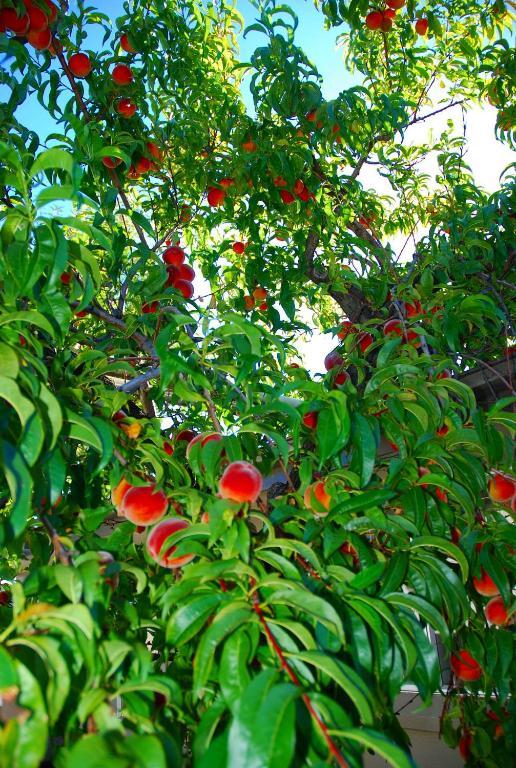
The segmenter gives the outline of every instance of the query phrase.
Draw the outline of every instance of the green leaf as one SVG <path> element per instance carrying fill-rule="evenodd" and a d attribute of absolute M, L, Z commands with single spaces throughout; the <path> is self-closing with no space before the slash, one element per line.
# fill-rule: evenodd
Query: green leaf
<path fill-rule="evenodd" d="M 262 696 L 253 695 L 251 686 L 256 687 L 255 679 L 234 704 L 234 718 L 229 731 L 227 768 L 240 768 L 244 765 L 248 768 L 284 768 L 292 763 L 295 745 L 295 701 L 301 694 L 300 689 L 290 683 L 283 683 L 262 689 Z"/>
<path fill-rule="evenodd" d="M 33 485 L 32 477 L 21 453 L 10 444 L 5 441 L 0 441 L 0 459 L 11 496 L 14 502 L 7 521 L 0 524 L 0 545 L 19 536 L 25 528 L 31 512 L 31 501 Z"/>
<path fill-rule="evenodd" d="M 372 750 L 389 763 L 394 768 L 416 768 L 416 765 L 410 756 L 398 746 L 389 740 L 382 734 L 367 728 L 362 728 L 350 730 L 338 731 L 337 735 L 341 738 L 358 742 L 368 749 Z"/>
<path fill-rule="evenodd" d="M 357 452 L 359 459 L 360 475 L 362 487 L 367 485 L 371 479 L 375 464 L 376 452 L 376 444 L 373 432 L 368 420 L 359 413 L 354 413 L 353 443 Z"/>
<path fill-rule="evenodd" d="M 307 590 L 292 586 L 293 587 L 278 590 L 274 592 L 268 597 L 267 602 L 272 605 L 289 605 L 302 613 L 310 615 L 333 632 L 334 632 L 341 642 L 345 641 L 343 627 L 339 616 L 331 604 L 322 598 L 313 594 Z"/>
<path fill-rule="evenodd" d="M 203 689 L 208 680 L 213 665 L 215 652 L 220 642 L 228 635 L 251 618 L 251 609 L 248 603 L 242 601 L 233 603 L 221 609 L 208 629 L 203 635 L 198 646 L 194 661 L 193 694 L 195 698 L 201 698 Z"/>
<path fill-rule="evenodd" d="M 448 627 L 441 614 L 426 600 L 414 594 L 398 593 L 392 593 L 384 597 L 390 605 L 395 605 L 402 606 L 418 613 L 434 630 L 440 634 L 444 643 L 448 643 L 450 638 Z"/>
<path fill-rule="evenodd" d="M 69 566 L 62 564 L 56 564 L 54 567 L 54 572 L 57 584 L 68 599 L 73 603 L 79 603 L 82 593 L 83 586 L 80 574 L 73 566 Z"/>
<path fill-rule="evenodd" d="M 211 593 L 194 598 L 174 612 L 169 619 L 166 628 L 166 637 L 168 642 L 176 646 L 182 645 L 196 635 L 210 616 L 214 613 L 221 600 L 220 595 Z"/>
<path fill-rule="evenodd" d="M 20 311 L 18 312 L 13 312 L 0 316 L 0 326 L 8 323 L 19 322 L 34 325 L 40 328 L 46 332 L 52 337 L 54 336 L 54 330 L 49 322 L 41 313 L 34 311 Z"/>
<path fill-rule="evenodd" d="M 67 151 L 57 148 L 52 148 L 41 153 L 36 159 L 29 170 L 29 174 L 31 178 L 43 171 L 51 169 L 56 169 L 65 170 L 70 176 L 73 174 L 74 164 L 73 157 Z"/>
<path fill-rule="evenodd" d="M 19 681 L 16 669 L 15 661 L 7 651 L 7 650 L 0 645 L 0 696 L 3 695 L 10 698 L 15 693 L 17 693 L 19 686 Z"/>
<path fill-rule="evenodd" d="M 299 653 L 286 653 L 287 656 L 314 666 L 328 676 L 330 680 L 338 684 L 354 704 L 360 716 L 362 723 L 370 724 L 374 721 L 375 703 L 372 697 L 368 686 L 357 672 L 349 666 L 326 653 L 318 651 L 306 651 Z"/>
<path fill-rule="evenodd" d="M 447 540 L 434 536 L 423 536 L 413 539 L 410 545 L 410 549 L 416 549 L 420 547 L 431 547 L 439 549 L 448 555 L 458 563 L 461 569 L 463 582 L 466 582 L 469 574 L 469 567 L 467 559 L 463 552 L 458 546 Z"/>

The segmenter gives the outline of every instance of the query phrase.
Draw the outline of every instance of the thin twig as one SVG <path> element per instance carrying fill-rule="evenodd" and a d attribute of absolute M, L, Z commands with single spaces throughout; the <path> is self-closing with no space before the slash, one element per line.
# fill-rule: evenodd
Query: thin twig
<path fill-rule="evenodd" d="M 63 564 L 68 566 L 72 564 L 72 557 L 67 548 L 61 543 L 59 535 L 47 515 L 41 515 L 41 520 L 48 534 L 53 546 L 55 557 Z"/>

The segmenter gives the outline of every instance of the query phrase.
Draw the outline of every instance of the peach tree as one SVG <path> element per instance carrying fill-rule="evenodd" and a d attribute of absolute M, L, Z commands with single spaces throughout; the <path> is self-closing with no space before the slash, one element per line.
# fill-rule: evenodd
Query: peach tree
<path fill-rule="evenodd" d="M 0 259 L 0 768 L 224 766 L 361 766 L 367 749 L 397 768 L 414 765 L 409 738 L 399 722 L 395 700 L 408 684 L 426 706 L 439 691 L 443 694 L 442 736 L 470 765 L 505 766 L 514 752 L 511 691 L 515 484 L 511 470 L 515 394 L 513 386 L 514 228 L 509 170 L 493 195 L 478 188 L 467 163 L 467 115 L 488 102 L 496 108 L 496 137 L 511 144 L 516 111 L 510 84 L 515 55 L 508 41 L 509 12 L 502 0 L 382 1 L 315 0 L 320 24 L 337 31 L 354 84 L 329 101 L 309 53 L 297 46 L 296 24 L 309 5 L 255 0 L 255 18 L 244 32 L 238 1 L 126 0 L 111 21 L 104 3 L 1 0 Z M 335 336 L 335 347 L 313 374 L 303 366 L 298 343 L 315 330 Z M 461 378 L 471 368 L 485 372 L 494 394 L 487 406 Z M 449 119 L 422 144 L 412 131 L 444 116 Z M 373 167 L 391 191 L 379 194 L 365 179 Z M 257 45 L 246 61 L 238 50 L 243 33 Z M 440 672 L 437 641 L 452 669 L 446 683 Z"/>

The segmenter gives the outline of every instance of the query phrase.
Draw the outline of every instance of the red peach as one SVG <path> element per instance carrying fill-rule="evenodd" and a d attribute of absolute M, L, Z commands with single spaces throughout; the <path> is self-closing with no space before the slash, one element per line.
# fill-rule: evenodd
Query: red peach
<path fill-rule="evenodd" d="M 303 499 L 306 507 L 317 515 L 320 516 L 325 516 L 328 512 L 331 501 L 331 496 L 327 493 L 324 481 L 319 480 L 309 485 L 305 491 Z M 314 509 L 315 504 L 315 500 L 327 511 L 324 513 L 319 511 L 319 509 Z"/>
<path fill-rule="evenodd" d="M 137 106 L 131 99 L 127 98 L 123 98 L 118 101 L 116 105 L 116 109 L 120 115 L 128 119 L 129 119 L 135 115 L 137 108 Z"/>
<path fill-rule="evenodd" d="M 159 303 L 158 301 L 154 301 L 150 303 L 144 303 L 142 307 L 142 313 L 145 314 L 156 313 L 157 309 L 158 309 Z"/>
<path fill-rule="evenodd" d="M 318 417 L 318 413 L 314 411 L 306 413 L 302 418 L 302 421 L 305 426 L 310 429 L 314 429 L 317 427 Z"/>
<path fill-rule="evenodd" d="M 449 431 L 449 427 L 445 424 L 444 425 L 440 427 L 437 431 L 437 435 L 441 437 L 445 436 Z"/>
<path fill-rule="evenodd" d="M 131 488 L 124 494 L 120 508 L 120 513 L 136 525 L 150 526 L 162 518 L 165 514 L 168 508 L 168 501 L 165 493 L 161 490 L 156 490 L 154 485 L 140 486 Z"/>
<path fill-rule="evenodd" d="M 186 280 L 181 279 L 177 279 L 174 283 L 174 287 L 182 294 L 183 298 L 187 299 L 191 299 L 194 294 L 194 288 L 192 283 Z"/>
<path fill-rule="evenodd" d="M 458 748 L 459 748 L 459 752 L 462 758 L 467 761 L 471 755 L 471 746 L 473 739 L 472 735 L 469 731 L 465 731 L 460 738 Z"/>
<path fill-rule="evenodd" d="M 49 18 L 46 12 L 42 10 L 38 7 L 29 5 L 26 9 L 29 17 L 30 32 L 39 32 L 47 29 L 49 21 Z"/>
<path fill-rule="evenodd" d="M 279 193 L 281 198 L 283 202 L 284 203 L 288 205 L 293 203 L 294 201 L 295 203 L 295 196 L 289 191 L 285 189 L 280 189 Z"/>
<path fill-rule="evenodd" d="M 111 73 L 112 79 L 116 85 L 123 86 L 129 85 L 133 80 L 133 75 L 132 71 L 128 65 L 122 64 L 116 64 Z"/>
<path fill-rule="evenodd" d="M 133 486 L 124 479 L 126 478 L 122 478 L 119 482 L 117 486 L 112 490 L 111 496 L 111 500 L 113 505 L 118 508 L 121 506 L 123 498 L 126 492 L 135 486 Z"/>
<path fill-rule="evenodd" d="M 37 50 L 48 50 L 51 44 L 52 40 L 52 34 L 49 28 L 44 28 L 46 29 L 36 31 L 30 30 L 27 34 L 27 42 L 31 45 Z"/>
<path fill-rule="evenodd" d="M 30 25 L 30 17 L 26 14 L 19 16 L 13 8 L 5 8 L 0 11 L 0 23 L 4 30 L 10 30 L 18 36 L 26 35 Z"/>
<path fill-rule="evenodd" d="M 184 441 L 190 443 L 194 438 L 196 436 L 194 431 L 190 429 L 182 429 L 175 437 L 175 441 Z"/>
<path fill-rule="evenodd" d="M 407 318 L 411 318 L 417 316 L 423 312 L 421 303 L 417 300 L 412 304 L 408 303 L 404 303 L 404 307 Z"/>
<path fill-rule="evenodd" d="M 136 163 L 135 169 L 138 174 L 143 174 L 148 172 L 152 168 L 152 164 L 149 159 L 145 157 L 141 157 Z"/>
<path fill-rule="evenodd" d="M 339 551 L 344 555 L 350 555 L 354 557 L 355 558 L 358 554 L 356 548 L 349 542 L 345 542 L 339 547 Z"/>
<path fill-rule="evenodd" d="M 340 330 L 338 331 L 337 335 L 339 339 L 345 339 L 349 334 L 357 332 L 355 326 L 349 321 L 344 321 L 341 326 Z"/>
<path fill-rule="evenodd" d="M 481 571 L 480 577 L 473 577 L 473 585 L 476 591 L 481 595 L 491 597 L 499 594 L 500 591 L 498 587 L 483 567 Z"/>
<path fill-rule="evenodd" d="M 336 374 L 336 375 L 334 379 L 334 384 L 340 386 L 346 383 L 350 378 L 349 374 L 345 371 L 341 371 Z"/>
<path fill-rule="evenodd" d="M 516 489 L 514 481 L 510 478 L 500 473 L 495 472 L 493 477 L 489 481 L 489 485 L 488 487 L 490 496 L 493 501 L 500 502 L 507 502 L 511 500 L 514 495 Z"/>
<path fill-rule="evenodd" d="M 73 75 L 77 78 L 84 78 L 88 76 L 92 69 L 91 62 L 87 54 L 80 53 L 73 54 L 68 60 L 68 65 Z"/>
<path fill-rule="evenodd" d="M 228 465 L 220 479 L 218 488 L 220 496 L 224 499 L 227 499 L 241 503 L 248 502 L 255 502 L 261 492 L 263 480 L 260 471 L 252 464 L 246 461 L 235 461 Z"/>
<path fill-rule="evenodd" d="M 255 306 L 255 301 L 253 297 L 248 295 L 243 296 L 245 306 L 247 310 L 252 310 Z"/>
<path fill-rule="evenodd" d="M 258 286 L 260 287 L 256 287 L 253 291 L 253 298 L 259 301 L 266 299 L 267 295 L 267 291 L 265 288 Z"/>
<path fill-rule="evenodd" d="M 152 528 L 147 538 L 146 545 L 147 552 L 153 560 L 163 567 L 171 569 L 182 567 L 193 560 L 195 556 L 194 554 L 186 554 L 174 558 L 172 554 L 176 551 L 177 546 L 171 546 L 167 548 L 162 552 L 163 545 L 168 538 L 175 533 L 188 527 L 189 521 L 179 518 L 171 518 L 162 521 Z"/>
<path fill-rule="evenodd" d="M 136 53 L 136 50 L 131 43 L 127 34 L 123 33 L 120 39 L 120 44 L 123 50 L 128 53 Z"/>
<path fill-rule="evenodd" d="M 174 448 L 172 444 L 168 441 L 164 441 L 163 444 L 163 449 L 165 453 L 169 456 L 172 456 L 174 452 Z"/>
<path fill-rule="evenodd" d="M 185 252 L 181 247 L 177 246 L 172 246 L 167 248 L 162 255 L 162 259 L 164 263 L 178 267 L 184 263 L 185 259 Z"/>
<path fill-rule="evenodd" d="M 334 368 L 342 365 L 344 361 L 342 357 L 338 351 L 334 350 L 327 354 L 324 360 L 324 366 L 327 372 Z"/>
<path fill-rule="evenodd" d="M 109 169 L 113 169 L 120 165 L 122 161 L 121 158 L 115 157 L 104 156 L 101 161 L 105 167 Z"/>
<path fill-rule="evenodd" d="M 381 28 L 383 32 L 389 32 L 393 25 L 392 18 L 384 12 L 382 15 L 382 19 Z"/>
<path fill-rule="evenodd" d="M 371 334 L 364 332 L 357 335 L 357 340 L 362 353 L 365 353 L 366 351 L 373 342 L 373 338 Z"/>
<path fill-rule="evenodd" d="M 63 272 L 60 276 L 60 281 L 65 285 L 69 285 L 72 277 L 70 273 L 66 272 Z"/>
<path fill-rule="evenodd" d="M 208 193 L 207 197 L 208 203 L 211 207 L 219 207 L 223 205 L 225 200 L 226 194 L 225 190 L 212 186 L 208 188 Z"/>
<path fill-rule="evenodd" d="M 239 255 L 243 254 L 246 248 L 246 244 L 242 242 L 238 241 L 237 241 L 232 244 L 232 248 L 234 252 L 238 255 Z"/>
<path fill-rule="evenodd" d="M 310 111 L 305 115 L 306 120 L 310 122 L 314 122 L 316 119 L 317 111 L 318 110 L 314 109 Z"/>
<path fill-rule="evenodd" d="M 498 626 L 502 626 L 506 624 L 508 620 L 508 612 L 503 600 L 500 596 L 496 596 L 488 602 L 484 609 L 485 617 L 489 623 Z"/>
<path fill-rule="evenodd" d="M 415 30 L 418 35 L 422 36 L 426 35 L 428 31 L 429 23 L 426 18 L 421 18 L 416 21 L 415 26 Z"/>
<path fill-rule="evenodd" d="M 266 311 L 268 307 L 268 305 L 266 301 L 265 301 L 261 303 L 260 303 L 258 307 L 259 310 L 262 311 Z"/>
<path fill-rule="evenodd" d="M 393 334 L 399 336 L 405 335 L 403 329 L 399 320 L 395 319 L 390 319 L 384 324 L 383 329 L 383 333 L 385 336 Z"/>
<path fill-rule="evenodd" d="M 286 187 L 287 186 L 287 182 L 284 178 L 280 176 L 276 176 L 273 181 L 274 186 L 278 188 Z"/>
<path fill-rule="evenodd" d="M 439 488 L 436 488 L 435 491 L 437 498 L 444 503 L 448 503 L 448 498 L 446 493 L 443 489 Z"/>
<path fill-rule="evenodd" d="M 368 29 L 373 30 L 377 30 L 381 28 L 382 23 L 383 19 L 383 15 L 381 11 L 376 10 L 369 13 L 365 18 L 365 23 Z"/>
<path fill-rule="evenodd" d="M 160 162 L 163 158 L 163 153 L 161 149 L 152 141 L 147 141 L 146 146 L 147 150 L 152 157 Z"/>
<path fill-rule="evenodd" d="M 176 271 L 176 275 L 177 279 L 179 279 L 187 281 L 192 282 L 195 277 L 195 271 L 189 264 L 183 264 L 178 267 Z"/>
<path fill-rule="evenodd" d="M 219 181 L 219 185 L 225 189 L 227 189 L 235 185 L 235 181 L 234 178 L 230 177 L 224 177 Z"/>
<path fill-rule="evenodd" d="M 256 151 L 258 147 L 256 143 L 251 139 L 247 139 L 242 145 L 242 148 L 247 152 L 251 153 Z"/>
<path fill-rule="evenodd" d="M 464 681 L 476 681 L 482 676 L 483 672 L 482 668 L 480 665 L 466 649 L 461 649 L 456 654 L 452 654 L 450 664 L 453 671 L 457 678 Z"/>
<path fill-rule="evenodd" d="M 200 444 L 201 450 L 208 442 L 213 441 L 217 442 L 222 440 L 222 435 L 217 432 L 210 432 L 206 433 L 202 433 L 198 435 L 193 437 L 190 441 L 186 449 L 186 456 L 188 460 L 191 452 L 195 445 Z M 175 438 L 179 440 L 179 437 Z"/>
<path fill-rule="evenodd" d="M 386 0 L 386 4 L 391 8 L 395 10 L 399 10 L 400 9 L 405 5 L 406 1 L 407 0 Z"/>

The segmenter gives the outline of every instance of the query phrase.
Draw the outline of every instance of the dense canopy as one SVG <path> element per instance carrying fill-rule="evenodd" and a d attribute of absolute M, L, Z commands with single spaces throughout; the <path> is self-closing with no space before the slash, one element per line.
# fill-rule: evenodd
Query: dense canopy
<path fill-rule="evenodd" d="M 516 115 L 510 9 L 502 1 L 316 0 L 312 3 L 256 0 L 245 29 L 239 0 L 127 0 L 119 3 L 0 0 L 1 95 L 0 162 L 0 768 L 219 768 L 361 767 L 367 749 L 397 768 L 414 766 L 409 739 L 398 719 L 396 699 L 407 685 L 427 705 L 442 692 L 441 736 L 472 766 L 505 767 L 515 752 L 512 691 L 515 482 L 513 470 L 514 402 L 514 180 L 507 168 L 494 194 L 479 188 L 467 163 L 467 120 L 488 104 L 496 109 L 495 140 L 512 146 Z M 298 47 L 298 16 L 309 12 L 341 48 L 350 83 L 331 101 L 309 51 Z M 312 333 L 316 373 L 298 352 Z M 316 348 L 330 334 L 335 346 L 327 357 Z M 483 394 L 471 387 L 473 369 L 481 374 Z M 420 142 L 419 127 L 440 126 Z"/>

